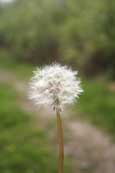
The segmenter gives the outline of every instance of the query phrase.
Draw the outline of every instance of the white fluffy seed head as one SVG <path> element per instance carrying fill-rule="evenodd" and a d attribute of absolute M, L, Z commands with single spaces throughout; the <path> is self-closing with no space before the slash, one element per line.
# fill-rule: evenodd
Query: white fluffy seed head
<path fill-rule="evenodd" d="M 35 104 L 40 105 L 48 105 L 53 107 L 53 109 L 55 109 L 62 110 L 63 106 L 67 104 L 72 104 L 79 96 L 83 91 L 80 86 L 80 81 L 77 77 L 77 71 L 73 71 L 69 68 L 66 66 L 62 66 L 59 64 L 54 64 L 52 65 L 46 66 L 43 68 L 39 69 L 39 67 L 35 72 L 34 70 L 34 74 L 30 82 L 29 87 L 29 98 L 35 102 Z"/>

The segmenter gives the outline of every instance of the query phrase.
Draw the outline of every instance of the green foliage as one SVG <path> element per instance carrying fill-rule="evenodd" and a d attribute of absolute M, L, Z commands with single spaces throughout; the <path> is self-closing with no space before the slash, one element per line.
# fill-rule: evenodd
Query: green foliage
<path fill-rule="evenodd" d="M 99 62 L 104 70 L 108 71 L 111 75 L 115 76 L 114 70 L 115 62 L 114 58 L 115 54 L 114 48 L 115 46 L 115 36 L 114 32 L 115 26 L 114 18 L 115 14 L 115 1 L 104 0 L 100 1 L 100 0 L 95 1 L 87 0 L 88 1 L 80 0 L 68 0 L 64 1 L 44 0 L 22 0 L 18 0 L 8 8 L 8 7 L 2 9 L 0 19 L 0 45 L 5 45 L 8 50 L 13 53 L 16 58 L 28 61 L 29 62 L 42 64 L 46 63 L 50 63 L 56 60 L 68 63 L 74 66 L 79 66 L 80 68 L 84 68 L 90 60 L 93 63 L 89 64 L 93 66 L 96 64 L 90 59 L 95 58 L 94 56 L 97 52 L 98 56 L 104 63 Z M 101 50 L 101 54 L 98 54 Z"/>

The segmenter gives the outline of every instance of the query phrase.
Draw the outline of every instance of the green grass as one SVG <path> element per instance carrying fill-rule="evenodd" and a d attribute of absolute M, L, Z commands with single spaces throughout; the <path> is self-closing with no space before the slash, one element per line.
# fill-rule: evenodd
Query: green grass
<path fill-rule="evenodd" d="M 80 113 L 76 113 L 76 115 L 78 114 L 80 118 L 87 120 L 92 123 L 101 128 L 102 128 L 107 131 L 114 135 L 115 131 L 115 91 L 111 91 L 109 88 L 109 84 L 108 82 L 92 81 L 88 81 L 90 82 L 85 82 L 83 86 L 84 90 L 84 92 L 82 96 L 80 98 L 78 102 L 75 107 L 74 111 L 78 112 Z"/>
<path fill-rule="evenodd" d="M 26 64 L 17 62 L 16 60 L 10 52 L 7 52 L 3 50 L 0 50 L 0 70 L 4 70 L 5 72 L 5 70 L 11 72 L 15 73 L 15 74 L 17 77 L 25 80 L 25 79 L 29 79 L 28 78 L 32 73 L 33 69 L 35 69 L 35 67 L 30 64 Z"/>
<path fill-rule="evenodd" d="M 0 172 L 3 173 L 34 173 L 38 172 L 49 173 L 56 173 L 57 171 L 57 154 L 52 154 L 50 144 L 47 133 L 47 129 L 42 130 L 38 128 L 34 128 L 34 120 L 32 119 L 32 115 L 29 114 L 20 108 L 18 101 L 18 95 L 14 89 L 12 89 L 10 85 L 2 84 L 0 84 Z M 68 165 L 67 163 L 66 166 L 65 172 L 69 172 Z"/>

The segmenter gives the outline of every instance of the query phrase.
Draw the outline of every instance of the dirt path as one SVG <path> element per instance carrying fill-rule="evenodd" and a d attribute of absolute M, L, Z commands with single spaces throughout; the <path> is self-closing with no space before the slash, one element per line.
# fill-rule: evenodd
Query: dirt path
<path fill-rule="evenodd" d="M 115 171 L 115 144 L 113 144 L 110 137 L 106 134 L 105 134 L 101 131 L 90 124 L 83 122 L 75 120 L 71 120 L 70 121 L 69 116 L 64 116 L 63 119 L 64 124 L 65 140 L 65 154 L 69 156 L 73 159 L 74 171 L 74 173 L 114 173 Z M 10 83 L 17 92 L 21 94 L 20 100 L 18 100 L 19 103 L 24 110 L 35 114 L 38 115 L 38 111 L 40 116 L 38 118 L 42 123 L 41 122 L 41 126 L 46 127 L 49 119 L 53 118 L 52 113 L 50 110 L 49 113 L 44 112 L 46 111 L 41 111 L 41 109 L 38 109 L 28 101 L 27 96 L 27 81 L 21 81 L 16 78 L 15 74 L 4 71 L 0 71 L 0 83 Z M 55 135 L 52 135 L 52 140 L 55 144 Z"/>

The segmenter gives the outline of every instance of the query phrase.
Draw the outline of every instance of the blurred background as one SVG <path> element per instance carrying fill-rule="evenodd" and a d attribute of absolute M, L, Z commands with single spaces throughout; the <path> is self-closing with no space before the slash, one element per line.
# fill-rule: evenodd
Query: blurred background
<path fill-rule="evenodd" d="M 29 80 L 32 75 L 32 71 L 35 70 L 36 66 L 40 66 L 54 62 L 58 62 L 70 66 L 74 69 L 79 71 L 79 75 L 82 80 L 82 85 L 84 92 L 77 103 L 66 110 L 63 116 L 64 133 L 65 141 L 65 173 L 113 173 L 115 169 L 115 81 L 115 0 L 98 0 L 94 1 L 90 0 L 15 0 L 0 0 L 0 173 L 57 173 L 57 140 L 56 121 L 55 116 L 51 116 L 52 112 L 48 112 L 42 108 L 38 109 L 29 102 L 27 98 L 27 89 Z"/>

